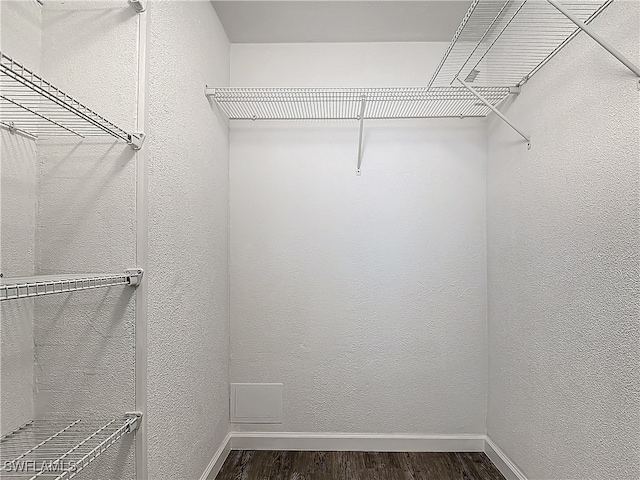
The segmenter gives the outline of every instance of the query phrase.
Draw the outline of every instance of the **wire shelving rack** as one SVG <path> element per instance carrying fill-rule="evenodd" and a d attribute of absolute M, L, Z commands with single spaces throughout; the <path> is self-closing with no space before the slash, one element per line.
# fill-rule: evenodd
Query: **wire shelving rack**
<path fill-rule="evenodd" d="M 0 477 L 14 479 L 45 480 L 67 480 L 73 478 L 125 435 L 134 432 L 138 427 L 142 415 L 137 413 L 128 413 L 122 416 L 105 420 L 58 419 L 54 420 L 33 420 L 0 438 Z"/>
<path fill-rule="evenodd" d="M 0 51 L 0 125 L 14 132 L 19 132 L 33 139 L 50 136 L 72 136 L 80 138 L 109 135 L 130 144 L 134 149 L 140 149 L 145 136 L 140 133 L 131 133 L 119 127 L 50 83 L 34 72 L 4 53 Z"/>
<path fill-rule="evenodd" d="M 360 139 L 358 145 L 358 175 L 362 161 L 363 119 L 485 117 L 493 112 L 522 137 L 531 149 L 531 137 L 511 122 L 497 107 L 510 94 L 518 93 L 521 86 L 579 33 L 583 31 L 608 51 L 640 78 L 640 69 L 595 32 L 589 24 L 611 4 L 614 0 L 568 0 L 562 3 L 557 0 L 473 0 L 436 70 L 426 87 L 369 88 L 336 89 L 305 88 L 205 88 L 205 94 L 213 99 L 230 120 L 297 120 L 348 119 L 360 121 Z"/>
<path fill-rule="evenodd" d="M 104 274 L 57 275 L 5 278 L 0 279 L 0 301 L 26 298 L 100 288 L 122 285 L 137 286 L 144 272 L 140 269 L 131 269 L 122 273 Z"/>
<path fill-rule="evenodd" d="M 474 0 L 460 25 L 428 86 L 450 86 L 458 77 L 476 86 L 493 86 L 498 85 L 519 86 L 524 83 L 580 32 L 580 28 L 548 2 L 544 0 Z M 614 0 L 569 0 L 563 3 L 564 7 L 577 18 L 587 24 L 596 18 Z"/>
<path fill-rule="evenodd" d="M 490 109 L 465 88 L 459 87 L 388 87 L 384 88 L 207 88 L 207 95 L 211 96 L 231 120 L 285 120 L 289 119 L 304 120 L 377 119 L 473 117 L 485 117 Z M 513 91 L 508 87 L 487 87 L 480 90 L 493 104 L 498 104 Z"/>

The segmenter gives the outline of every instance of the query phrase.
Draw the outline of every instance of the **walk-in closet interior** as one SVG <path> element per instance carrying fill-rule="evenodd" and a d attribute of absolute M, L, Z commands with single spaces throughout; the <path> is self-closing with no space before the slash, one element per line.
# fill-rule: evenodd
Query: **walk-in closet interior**
<path fill-rule="evenodd" d="M 0 398 L 0 478 L 42 480 L 253 480 L 475 480 L 640 480 L 640 1 L 636 0 L 427 0 L 423 1 L 227 0 L 0 0 Z"/>

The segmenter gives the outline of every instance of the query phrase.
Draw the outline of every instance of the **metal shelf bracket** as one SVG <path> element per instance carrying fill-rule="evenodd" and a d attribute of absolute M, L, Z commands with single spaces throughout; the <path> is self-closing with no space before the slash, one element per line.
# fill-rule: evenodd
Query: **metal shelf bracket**
<path fill-rule="evenodd" d="M 596 33 L 594 29 L 577 18 L 556 0 L 547 0 L 548 2 L 594 40 L 618 60 L 638 77 L 640 77 L 640 68 L 632 62 L 605 40 Z"/>
<path fill-rule="evenodd" d="M 143 274 L 143 270 L 138 268 L 136 269 L 129 269 L 125 271 L 128 277 L 128 282 L 129 286 L 138 286 L 141 282 Z"/>
<path fill-rule="evenodd" d="M 143 133 L 136 133 L 129 135 L 129 138 L 128 143 L 131 147 L 133 150 L 137 151 L 141 149 L 143 145 L 146 138 L 146 135 Z"/>
<path fill-rule="evenodd" d="M 358 148 L 357 171 L 356 173 L 359 177 L 361 174 L 361 169 L 363 146 L 363 134 L 364 120 L 364 116 L 366 105 L 366 96 L 363 96 L 361 102 L 359 117 L 358 116 L 359 122 L 359 139 Z"/>
<path fill-rule="evenodd" d="M 146 9 L 146 0 L 129 0 L 129 4 L 135 9 L 137 13 L 141 13 L 145 11 Z"/>
<path fill-rule="evenodd" d="M 129 421 L 126 427 L 126 433 L 130 434 L 136 431 L 140 426 L 142 420 L 143 414 L 142 412 L 126 412 L 125 415 L 129 417 Z"/>
<path fill-rule="evenodd" d="M 458 77 L 455 79 L 474 95 L 484 104 L 490 109 L 507 124 L 521 136 L 527 141 L 527 148 L 531 150 L 531 141 L 530 136 L 526 134 L 505 117 L 500 111 L 472 87 Z"/>

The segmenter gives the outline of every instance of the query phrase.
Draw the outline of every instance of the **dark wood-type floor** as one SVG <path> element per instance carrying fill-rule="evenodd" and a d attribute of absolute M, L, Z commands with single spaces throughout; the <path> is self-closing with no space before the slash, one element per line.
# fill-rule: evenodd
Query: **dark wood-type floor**
<path fill-rule="evenodd" d="M 357 452 L 232 451 L 215 480 L 453 480 L 505 480 L 484 453 L 393 453 Z"/>

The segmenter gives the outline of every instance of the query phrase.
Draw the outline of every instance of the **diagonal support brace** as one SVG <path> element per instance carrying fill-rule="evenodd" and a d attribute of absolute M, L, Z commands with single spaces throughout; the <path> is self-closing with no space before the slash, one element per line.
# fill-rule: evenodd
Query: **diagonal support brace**
<path fill-rule="evenodd" d="M 484 104 L 489 108 L 499 117 L 514 130 L 527 141 L 527 148 L 531 150 L 531 141 L 530 136 L 526 134 L 507 119 L 501 112 L 479 93 L 472 87 L 458 77 L 455 79 L 460 83 L 466 88 L 474 95 Z"/>
<path fill-rule="evenodd" d="M 361 169 L 363 146 L 363 138 L 364 116 L 366 104 L 366 98 L 364 95 L 361 100 L 360 113 L 358 118 L 360 123 L 359 132 L 358 156 L 357 165 L 357 171 L 356 173 L 358 176 L 361 175 Z"/>
<path fill-rule="evenodd" d="M 571 13 L 556 0 L 546 0 L 583 31 L 610 53 L 637 76 L 640 77 L 640 68 L 633 63 L 605 40 L 598 35 L 591 27 L 580 20 Z"/>

